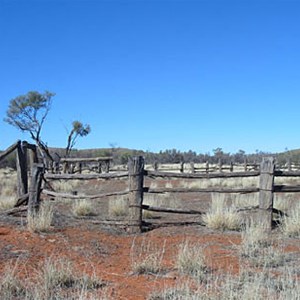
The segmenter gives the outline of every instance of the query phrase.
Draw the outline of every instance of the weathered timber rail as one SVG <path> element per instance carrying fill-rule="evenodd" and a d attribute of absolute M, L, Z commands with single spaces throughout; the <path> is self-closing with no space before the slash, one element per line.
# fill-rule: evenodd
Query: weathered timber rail
<path fill-rule="evenodd" d="M 126 172 L 120 172 L 118 173 L 104 173 L 100 174 L 96 173 L 92 174 L 59 174 L 45 173 L 44 176 L 45 179 L 60 180 L 70 180 L 74 179 L 81 180 L 100 179 L 110 179 L 117 178 L 128 177 L 130 173 Z"/>
<path fill-rule="evenodd" d="M 191 173 L 174 173 L 170 172 L 152 171 L 145 170 L 144 173 L 147 176 L 152 177 L 177 178 L 183 178 L 181 179 L 188 178 L 196 178 L 194 179 L 201 178 L 225 178 L 244 177 L 248 177 L 259 176 L 260 172 L 259 171 L 245 172 L 223 173 L 213 173 L 207 174 L 195 173 L 197 174 Z"/>

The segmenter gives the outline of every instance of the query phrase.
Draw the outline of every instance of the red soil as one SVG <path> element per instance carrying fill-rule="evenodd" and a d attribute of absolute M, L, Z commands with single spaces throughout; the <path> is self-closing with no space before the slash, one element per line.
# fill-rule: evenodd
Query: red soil
<path fill-rule="evenodd" d="M 3 224 L 0 228 L 0 245 L 1 251 L 0 270 L 9 262 L 18 259 L 22 262 L 21 267 L 25 264 L 27 269 L 36 268 L 47 257 L 59 258 L 66 257 L 74 263 L 77 269 L 86 272 L 94 272 L 102 279 L 108 283 L 110 299 L 145 299 L 153 291 L 174 284 L 178 276 L 174 267 L 174 263 L 179 244 L 187 239 L 192 243 L 198 243 L 204 246 L 208 264 L 214 272 L 238 272 L 239 266 L 235 246 L 240 243 L 240 235 L 230 234 L 206 234 L 200 229 L 196 227 L 164 228 L 156 229 L 150 232 L 132 236 L 111 234 L 105 231 L 85 226 L 74 228 L 53 229 L 52 233 L 44 234 L 29 233 L 25 228 L 18 228 Z M 132 273 L 130 253 L 133 241 L 137 245 L 144 241 L 161 246 L 165 243 L 165 251 L 163 263 L 167 270 L 166 274 L 160 276 L 148 275 L 137 275 Z"/>

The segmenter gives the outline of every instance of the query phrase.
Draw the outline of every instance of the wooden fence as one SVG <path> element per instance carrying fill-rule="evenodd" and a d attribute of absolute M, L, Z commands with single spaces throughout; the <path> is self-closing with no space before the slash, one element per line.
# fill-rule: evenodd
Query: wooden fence
<path fill-rule="evenodd" d="M 127 171 L 112 173 L 98 173 L 88 174 L 72 173 L 74 174 L 64 173 L 58 174 L 46 172 L 42 164 L 37 163 L 36 146 L 27 143 L 18 141 L 0 155 L 0 160 L 10 153 L 16 150 L 17 156 L 18 184 L 18 194 L 19 198 L 16 206 L 28 203 L 28 212 L 31 213 L 37 210 L 39 206 L 41 193 L 53 197 L 62 197 L 74 199 L 84 198 L 89 199 L 105 198 L 110 196 L 129 195 L 129 210 L 128 219 L 124 221 L 128 227 L 128 231 L 134 233 L 142 231 L 143 220 L 142 219 L 142 211 L 146 210 L 171 213 L 194 214 L 201 214 L 204 212 L 198 211 L 184 210 L 153 207 L 143 204 L 143 199 L 145 193 L 199 193 L 259 193 L 259 204 L 257 208 L 259 211 L 259 217 L 257 221 L 264 226 L 267 231 L 272 228 L 273 201 L 274 193 L 300 192 L 300 186 L 282 185 L 275 185 L 274 180 L 275 176 L 288 177 L 300 177 L 300 172 L 275 170 L 275 160 L 271 157 L 267 157 L 263 159 L 258 170 L 243 172 L 195 173 L 186 173 L 164 172 L 156 170 L 146 170 L 144 160 L 141 156 L 129 158 L 128 167 Z M 46 189 L 42 187 L 42 178 L 46 180 L 95 179 L 110 180 L 123 178 L 128 181 L 128 188 L 123 191 L 118 191 L 93 195 L 78 195 L 57 193 Z M 225 187 L 197 188 L 186 188 L 182 187 L 170 188 L 157 188 L 145 186 L 145 178 L 150 178 L 153 180 L 160 178 L 166 179 L 199 180 L 217 178 L 234 178 L 259 177 L 259 183 L 257 187 L 250 187 L 246 188 L 242 187 L 229 188 Z M 29 154 L 31 165 L 31 183 L 28 190 L 28 177 L 27 150 L 31 150 Z"/>
<path fill-rule="evenodd" d="M 58 161 L 50 162 L 50 166 L 49 164 L 48 169 L 49 172 L 58 174 L 59 173 L 67 173 L 72 174 L 77 173 L 81 174 L 83 170 L 84 169 L 93 170 L 99 173 L 104 173 L 102 172 L 108 173 L 110 169 L 110 164 L 112 160 L 112 157 L 96 157 L 94 158 L 62 158 Z"/>
<path fill-rule="evenodd" d="M 173 171 L 183 173 L 204 173 L 209 174 L 207 173 L 222 172 L 233 172 L 237 170 L 240 171 L 245 171 L 245 172 L 253 170 L 259 170 L 259 164 L 255 163 L 250 163 L 245 159 L 244 164 L 237 164 L 232 162 L 228 165 L 224 165 L 220 158 L 217 164 L 208 163 L 208 161 L 204 163 L 185 162 L 181 162 L 176 164 L 161 164 L 157 163 L 157 162 L 153 164 L 152 169 L 156 171 Z"/>
<path fill-rule="evenodd" d="M 300 192 L 300 186 L 273 185 L 275 176 L 290 177 L 300 177 L 300 172 L 281 171 L 275 170 L 275 160 L 271 157 L 264 158 L 260 165 L 260 170 L 244 172 L 212 173 L 207 174 L 185 173 L 177 173 L 145 170 L 145 165 L 142 157 L 129 158 L 128 171 L 115 173 L 103 174 L 91 174 L 87 175 L 79 174 L 44 174 L 45 178 L 54 180 L 57 179 L 113 179 L 122 177 L 128 180 L 128 189 L 120 192 L 107 193 L 90 196 L 82 195 L 59 194 L 46 190 L 42 192 L 48 195 L 79 199 L 78 198 L 100 198 L 112 196 L 129 194 L 129 218 L 125 222 L 129 227 L 129 232 L 141 232 L 142 228 L 142 211 L 147 210 L 159 212 L 189 214 L 203 214 L 204 212 L 198 211 L 184 210 L 155 207 L 143 204 L 144 193 L 191 193 L 239 193 L 243 194 L 248 193 L 259 193 L 259 204 L 257 208 L 259 212 L 258 222 L 264 226 L 266 230 L 272 229 L 272 215 L 275 210 L 273 207 L 273 201 L 274 193 Z M 170 179 L 180 179 L 184 180 L 191 179 L 195 180 L 219 178 L 225 179 L 232 178 L 259 177 L 259 183 L 257 187 L 240 187 L 232 188 L 222 187 L 200 188 L 186 188 L 182 187 L 172 188 L 161 188 L 145 187 L 144 182 L 147 177 L 153 179 L 159 178 Z"/>

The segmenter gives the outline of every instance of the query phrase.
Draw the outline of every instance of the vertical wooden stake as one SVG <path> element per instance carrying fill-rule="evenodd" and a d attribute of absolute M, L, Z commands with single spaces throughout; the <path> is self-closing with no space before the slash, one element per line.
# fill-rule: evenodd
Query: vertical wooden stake
<path fill-rule="evenodd" d="M 107 160 L 105 163 L 105 173 L 109 173 L 110 169 L 110 160 Z"/>
<path fill-rule="evenodd" d="M 206 165 L 206 174 L 210 173 L 209 172 L 209 162 L 207 160 Z"/>
<path fill-rule="evenodd" d="M 222 170 L 222 161 L 220 157 L 218 164 L 219 166 L 219 171 L 221 174 Z"/>
<path fill-rule="evenodd" d="M 293 170 L 292 169 L 291 158 L 288 158 L 288 170 L 289 172 Z"/>
<path fill-rule="evenodd" d="M 82 164 L 83 163 L 79 162 L 77 164 L 77 170 L 80 175 L 82 172 Z"/>
<path fill-rule="evenodd" d="M 69 172 L 70 174 L 74 174 L 75 172 L 75 165 L 76 164 L 72 163 L 71 162 Z"/>
<path fill-rule="evenodd" d="M 244 164 L 244 171 L 247 172 L 247 160 L 245 157 Z"/>
<path fill-rule="evenodd" d="M 68 162 L 64 161 L 63 164 L 63 172 L 65 175 L 68 171 Z"/>
<path fill-rule="evenodd" d="M 143 193 L 144 171 L 144 159 L 141 155 L 137 157 L 129 157 L 128 165 L 129 175 L 129 226 L 128 231 L 131 233 L 140 233 L 142 230 L 142 213 Z"/>
<path fill-rule="evenodd" d="M 234 165 L 232 161 L 230 163 L 230 172 L 233 172 Z"/>
<path fill-rule="evenodd" d="M 184 162 L 182 162 L 184 161 L 180 162 L 180 173 L 184 173 Z"/>
<path fill-rule="evenodd" d="M 274 173 L 275 167 L 275 161 L 273 157 L 267 157 L 262 160 L 260 168 L 259 195 L 259 210 L 260 208 L 259 217 L 259 224 L 264 227 L 268 231 L 270 231 L 272 227 L 272 221 L 273 199 Z"/>
<path fill-rule="evenodd" d="M 33 164 L 31 174 L 32 174 L 31 178 L 31 182 L 29 190 L 28 210 L 28 214 L 34 215 L 38 210 L 39 209 L 40 199 L 41 188 L 43 169 L 43 164 L 35 164 L 37 163 Z"/>
<path fill-rule="evenodd" d="M 27 149 L 26 145 L 22 145 L 20 141 L 18 143 L 17 149 L 16 162 L 18 181 L 18 186 L 17 191 L 18 193 L 18 197 L 20 197 L 28 192 L 28 183 L 27 164 Z"/>
<path fill-rule="evenodd" d="M 195 173 L 195 169 L 194 162 L 190 162 L 191 173 L 194 174 Z"/>

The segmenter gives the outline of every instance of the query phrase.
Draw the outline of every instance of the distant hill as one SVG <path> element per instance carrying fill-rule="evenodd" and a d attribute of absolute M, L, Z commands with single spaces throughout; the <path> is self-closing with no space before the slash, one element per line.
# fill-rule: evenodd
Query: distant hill
<path fill-rule="evenodd" d="M 285 163 L 290 159 L 292 163 L 300 164 L 300 149 L 296 149 L 292 150 L 288 150 L 284 152 L 276 154 L 278 155 L 276 156 L 279 163 Z"/>

